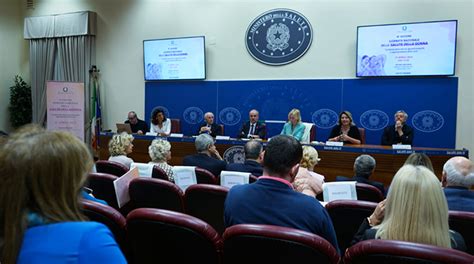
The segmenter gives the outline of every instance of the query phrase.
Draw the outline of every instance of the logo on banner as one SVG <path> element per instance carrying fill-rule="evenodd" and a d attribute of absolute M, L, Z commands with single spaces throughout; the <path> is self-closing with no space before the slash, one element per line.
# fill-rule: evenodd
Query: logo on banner
<path fill-rule="evenodd" d="M 170 116 L 169 111 L 166 107 L 162 106 L 155 106 L 157 107 L 153 108 L 152 113 L 155 109 L 159 109 L 163 110 L 165 117 L 169 118 Z"/>
<path fill-rule="evenodd" d="M 240 113 L 236 108 L 231 107 L 227 107 L 220 111 L 219 116 L 220 121 L 225 125 L 231 126 L 235 125 L 240 122 L 241 118 L 241 114 Z"/>
<path fill-rule="evenodd" d="M 63 89 L 62 89 L 64 93 L 67 93 L 69 89 L 67 88 L 69 87 L 63 87 Z"/>
<path fill-rule="evenodd" d="M 311 26 L 308 20 L 302 15 L 294 10 L 286 9 L 274 9 L 262 14 L 253 20 L 249 26 L 246 33 L 246 43 L 247 49 L 254 59 L 260 62 L 271 65 L 283 65 L 295 61 L 305 54 L 311 45 L 313 36 Z"/>
<path fill-rule="evenodd" d="M 338 116 L 336 112 L 330 109 L 321 109 L 312 114 L 312 120 L 313 122 L 317 127 L 325 129 L 333 127 L 337 123 L 338 119 Z"/>
<path fill-rule="evenodd" d="M 226 162 L 229 163 L 244 163 L 245 159 L 244 147 L 242 146 L 235 146 L 228 148 L 224 153 L 223 157 Z"/>
<path fill-rule="evenodd" d="M 384 112 L 379 110 L 374 109 L 364 112 L 360 117 L 360 122 L 362 126 L 366 129 L 371 130 L 380 130 L 384 128 L 388 125 L 389 121 L 389 119 L 388 115 Z"/>
<path fill-rule="evenodd" d="M 188 107 L 190 108 L 186 108 L 183 114 L 183 117 L 186 123 L 191 124 L 196 124 L 200 123 L 203 119 L 203 112 L 200 108 L 196 107 Z"/>
<path fill-rule="evenodd" d="M 424 132 L 429 133 L 434 132 L 442 128 L 444 124 L 444 119 L 442 115 L 437 112 L 429 110 L 425 110 L 417 113 L 413 116 L 412 121 L 413 126 L 418 130 Z"/>

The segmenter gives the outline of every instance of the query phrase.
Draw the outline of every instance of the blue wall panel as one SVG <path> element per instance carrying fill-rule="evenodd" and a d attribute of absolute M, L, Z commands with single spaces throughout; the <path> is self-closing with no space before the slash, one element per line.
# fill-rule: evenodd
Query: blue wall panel
<path fill-rule="evenodd" d="M 312 122 L 317 125 L 317 141 L 326 141 L 332 127 L 337 120 L 338 113 L 342 110 L 348 110 L 352 112 L 356 124 L 360 127 L 365 127 L 367 144 L 379 144 L 384 126 L 393 123 L 393 115 L 396 110 L 403 109 L 409 114 L 408 124 L 415 128 L 414 146 L 455 148 L 457 97 L 457 78 L 398 78 L 392 79 L 296 80 L 222 81 L 178 82 L 147 82 L 145 86 L 145 118 L 149 120 L 152 109 L 157 106 L 165 107 L 170 117 L 181 119 L 182 134 L 195 135 L 199 124 L 203 122 L 203 114 L 208 111 L 214 112 L 217 123 L 225 124 L 225 135 L 235 137 L 242 123 L 247 120 L 249 110 L 254 108 L 260 111 L 260 120 L 286 120 L 288 111 L 294 108 L 300 108 L 303 122 Z M 268 135 L 272 136 L 280 132 L 282 124 L 268 124 Z"/>

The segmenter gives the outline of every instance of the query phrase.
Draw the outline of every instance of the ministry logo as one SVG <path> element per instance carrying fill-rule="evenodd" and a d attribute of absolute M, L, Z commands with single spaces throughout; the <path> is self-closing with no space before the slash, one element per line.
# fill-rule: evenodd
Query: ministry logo
<path fill-rule="evenodd" d="M 235 125 L 240 122 L 241 118 L 241 114 L 240 113 L 236 108 L 230 107 L 226 107 L 220 111 L 219 116 L 220 121 L 225 125 L 231 126 Z"/>
<path fill-rule="evenodd" d="M 312 42 L 313 35 L 311 26 L 309 22 L 304 16 L 297 12 L 289 9 L 274 9 L 262 14 L 255 19 L 249 26 L 246 33 L 246 43 L 247 49 L 253 58 L 263 63 L 276 66 L 290 63 L 300 58 L 309 48 Z"/>
<path fill-rule="evenodd" d="M 430 133 L 434 132 L 442 128 L 444 124 L 444 118 L 442 115 L 435 111 L 429 110 L 425 110 L 417 113 L 413 116 L 412 122 L 414 127 L 418 130 L 423 132 Z"/>

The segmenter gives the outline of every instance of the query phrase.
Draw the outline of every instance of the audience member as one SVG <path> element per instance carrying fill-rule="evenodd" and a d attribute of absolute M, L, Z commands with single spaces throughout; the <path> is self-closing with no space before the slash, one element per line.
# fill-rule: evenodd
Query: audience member
<path fill-rule="evenodd" d="M 411 145 L 413 141 L 414 134 L 414 130 L 409 126 L 406 123 L 408 115 L 405 111 L 399 110 L 394 114 L 395 120 L 395 124 L 388 126 L 385 128 L 382 136 L 381 145 L 388 145 L 390 146 L 396 144 L 404 144 Z"/>
<path fill-rule="evenodd" d="M 474 183 L 474 170 L 472 162 L 465 157 L 457 156 L 448 160 L 443 167 L 442 179 L 442 183 L 447 201 L 449 210 L 466 211 L 474 212 L 474 192 L 469 190 Z"/>
<path fill-rule="evenodd" d="M 166 117 L 163 109 L 161 108 L 155 108 L 152 112 L 151 116 L 150 131 L 152 133 L 157 133 L 158 136 L 163 136 L 165 137 L 170 135 L 171 131 L 171 120 Z"/>
<path fill-rule="evenodd" d="M 261 176 L 263 172 L 263 168 L 261 164 L 263 157 L 263 146 L 259 141 L 255 140 L 250 140 L 245 144 L 244 149 L 245 155 L 245 159 L 244 163 L 233 163 L 227 164 L 226 170 L 229 171 L 249 172 L 255 176 Z"/>
<path fill-rule="evenodd" d="M 291 183 L 297 174 L 302 156 L 302 146 L 295 138 L 284 135 L 277 135 L 269 142 L 264 153 L 264 166 L 263 175 L 254 183 L 234 186 L 230 189 L 225 201 L 224 218 L 225 226 L 227 227 L 239 224 L 267 224 L 295 228 L 316 234 L 326 239 L 338 250 L 338 245 L 334 229 L 330 217 L 322 205 L 314 198 L 294 190 Z"/>
<path fill-rule="evenodd" d="M 301 140 L 303 136 L 305 127 L 303 123 L 301 122 L 301 118 L 300 111 L 297 109 L 293 109 L 289 112 L 288 116 L 288 120 L 283 127 L 283 128 L 280 134 L 282 135 L 286 135 L 294 137 L 296 140 L 301 141 Z"/>
<path fill-rule="evenodd" d="M 404 165 L 408 165 L 408 164 L 416 166 L 419 165 L 424 166 L 430 170 L 434 173 L 434 169 L 432 163 L 430 159 L 426 154 L 422 153 L 413 153 L 409 155 L 404 164 Z"/>
<path fill-rule="evenodd" d="M 132 153 L 133 149 L 133 143 L 134 137 L 126 133 L 122 133 L 120 134 L 116 134 L 110 139 L 109 144 L 109 152 L 110 156 L 108 160 L 116 162 L 123 164 L 129 168 L 134 161 L 130 158 L 126 156 L 131 153 Z"/>
<path fill-rule="evenodd" d="M 222 158 L 214 144 L 214 139 L 210 135 L 206 134 L 201 134 L 196 138 L 195 142 L 195 146 L 198 153 L 197 154 L 185 156 L 183 160 L 183 166 L 196 166 L 207 170 L 214 174 L 214 176 L 218 177 L 221 171 L 225 169 L 227 164 Z"/>
<path fill-rule="evenodd" d="M 385 189 L 383 184 L 379 182 L 369 180 L 370 176 L 374 173 L 376 165 L 376 161 L 373 157 L 369 155 L 364 154 L 359 156 L 355 159 L 353 168 L 354 174 L 352 178 L 337 176 L 335 181 L 354 181 L 371 185 L 376 187 L 385 195 Z"/>
<path fill-rule="evenodd" d="M 4 145 L 0 147 L 0 219 L 3 244 L 2 255 L 0 261 L 5 264 L 16 263 L 126 263 L 125 259 L 109 229 L 101 223 L 93 222 L 86 222 L 86 217 L 82 214 L 79 204 L 79 199 L 86 176 L 93 164 L 92 157 L 87 147 L 77 138 L 69 133 L 48 131 L 32 125 L 21 128 L 12 135 Z"/>
<path fill-rule="evenodd" d="M 136 133 L 140 135 L 142 135 L 148 132 L 148 126 L 145 121 L 138 119 L 137 115 L 134 111 L 130 111 L 128 114 L 128 120 L 127 120 L 123 123 L 129 123 L 131 127 L 132 133 Z"/>
<path fill-rule="evenodd" d="M 160 139 L 153 140 L 148 149 L 151 160 L 148 164 L 153 164 L 159 167 L 165 171 L 168 177 L 168 181 L 174 182 L 174 178 L 173 167 L 167 163 L 171 158 L 171 145 L 168 141 Z"/>
<path fill-rule="evenodd" d="M 199 127 L 198 134 L 202 134 L 203 133 L 208 134 L 215 138 L 218 135 L 222 135 L 221 125 L 220 127 L 219 125 L 214 123 L 214 115 L 212 112 L 208 112 L 204 114 L 205 122 Z"/>
<path fill-rule="evenodd" d="M 448 248 L 452 248 L 466 252 L 466 247 L 462 236 L 458 233 L 449 229 L 448 218 L 448 206 L 441 187 L 437 178 L 430 170 L 423 166 L 404 165 L 396 174 L 392 181 L 391 187 L 386 200 L 382 201 L 377 207 L 372 215 L 363 221 L 352 243 L 369 239 L 383 239 L 404 241 L 427 244 Z"/>
<path fill-rule="evenodd" d="M 338 141 L 343 142 L 346 144 L 361 144 L 361 138 L 360 133 L 358 127 L 354 124 L 353 120 L 352 115 L 349 111 L 344 111 L 339 114 L 339 119 L 337 124 L 331 131 L 328 141 Z"/>
<path fill-rule="evenodd" d="M 259 121 L 259 113 L 257 110 L 253 109 L 249 112 L 249 121 L 245 122 L 242 126 L 239 133 L 238 138 L 251 138 L 258 139 L 258 138 L 262 139 L 266 138 L 266 126 L 264 122 Z"/>
<path fill-rule="evenodd" d="M 303 154 L 302 158 L 300 162 L 300 167 L 293 183 L 293 185 L 297 191 L 298 191 L 311 196 L 314 197 L 322 192 L 322 185 L 324 182 L 325 177 L 322 175 L 314 172 L 314 168 L 320 160 L 317 150 L 311 146 L 303 146 Z M 312 177 L 315 180 L 311 180 Z"/>

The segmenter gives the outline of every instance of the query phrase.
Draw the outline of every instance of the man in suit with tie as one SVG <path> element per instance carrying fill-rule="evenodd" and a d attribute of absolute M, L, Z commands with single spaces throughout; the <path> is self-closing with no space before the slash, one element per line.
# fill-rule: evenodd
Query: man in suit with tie
<path fill-rule="evenodd" d="M 258 138 L 262 139 L 266 138 L 266 127 L 265 123 L 259 121 L 259 113 L 257 110 L 253 109 L 249 112 L 249 121 L 245 122 L 242 126 L 240 131 L 238 135 L 238 138 L 249 138 L 258 139 Z"/>
<path fill-rule="evenodd" d="M 205 122 L 199 127 L 198 134 L 203 134 L 203 133 L 211 135 L 212 137 L 216 137 L 218 135 L 222 135 L 222 131 L 220 126 L 214 123 L 214 114 L 211 112 L 207 112 L 204 116 Z"/>

